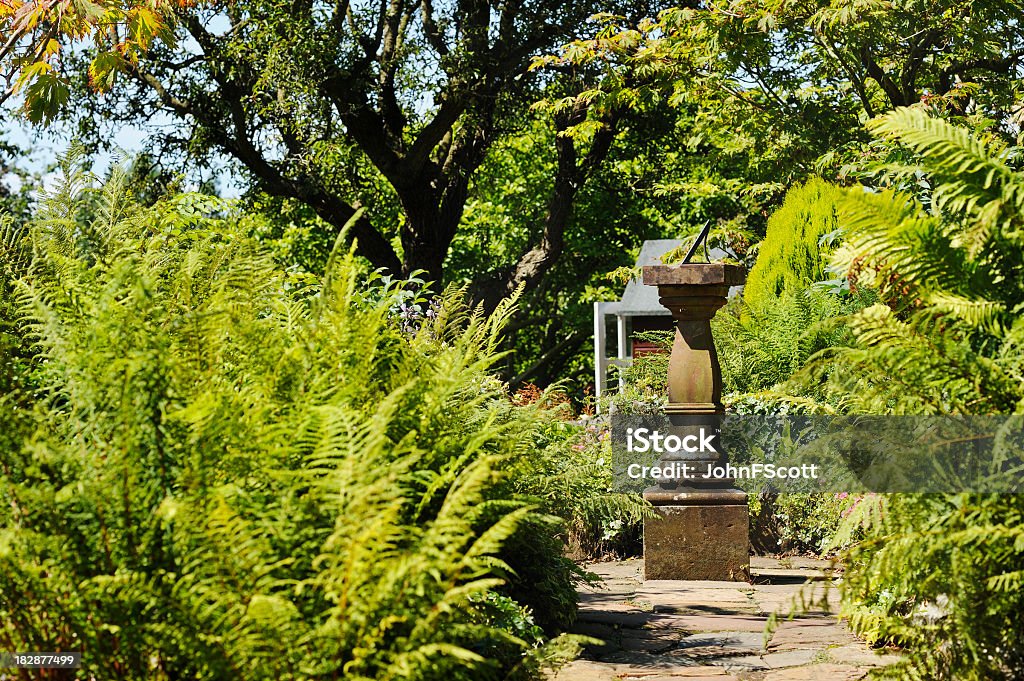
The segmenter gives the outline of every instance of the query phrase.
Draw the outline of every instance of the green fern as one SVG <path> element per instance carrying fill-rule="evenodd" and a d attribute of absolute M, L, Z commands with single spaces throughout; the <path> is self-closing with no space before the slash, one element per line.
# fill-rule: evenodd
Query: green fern
<path fill-rule="evenodd" d="M 852 190 L 840 207 L 845 239 L 832 264 L 846 270 L 853 287 L 876 291 L 881 302 L 849 316 L 850 342 L 818 352 L 785 387 L 796 392 L 815 390 L 847 411 L 880 414 L 1007 414 L 1024 412 L 1024 359 L 1020 313 L 1024 306 L 1024 251 L 1020 233 L 1024 217 L 1024 176 L 1006 163 L 1017 151 L 983 142 L 967 132 L 915 109 L 900 109 L 872 122 L 872 130 L 915 153 L 918 164 L 882 167 L 881 180 L 918 193 Z M 846 554 L 842 606 L 854 630 L 876 643 L 896 643 L 908 648 L 904 662 L 884 670 L 892 678 L 991 680 L 1020 678 L 1024 671 L 1019 642 L 1024 562 L 1024 505 L 1018 496 L 900 494 L 862 499 L 835 538 L 840 542 L 863 536 Z"/>
<path fill-rule="evenodd" d="M 525 621 L 565 625 L 575 613 L 574 581 L 583 577 L 563 555 L 563 535 L 580 514 L 602 512 L 576 506 L 567 489 L 547 485 L 536 472 L 570 464 L 561 441 L 537 446 L 556 416 L 536 407 L 514 407 L 491 371 L 514 299 L 489 316 L 466 307 L 458 290 L 449 290 L 413 336 L 391 312 L 391 299 L 402 287 L 367 292 L 352 251 L 338 252 L 323 283 L 285 269 L 248 237 L 250 220 L 223 202 L 195 195 L 172 196 L 147 209 L 133 204 L 119 169 L 98 192 L 76 152 L 64 160 L 64 178 L 46 199 L 26 234 L 3 229 L 1 329 L 19 331 L 0 345 L 8 392 L 0 401 L 0 649 L 83 651 L 83 676 L 108 679 L 525 679 L 579 650 L 579 637 L 526 640 L 485 607 L 501 591 Z M 521 563 L 521 545 L 530 545 L 529 563 Z M 581 472 L 562 471 L 578 484 Z"/>
<path fill-rule="evenodd" d="M 923 413 L 960 412 L 965 413 L 1014 412 L 1022 408 L 1024 376 L 1014 354 L 999 349 L 1011 341 L 1024 300 L 1024 280 L 1015 275 L 1024 268 L 1020 226 L 1024 220 L 1024 176 L 1005 165 L 1010 150 L 986 145 L 964 130 L 928 116 L 918 109 L 900 109 L 871 123 L 874 131 L 910 148 L 920 156 L 920 166 L 884 167 L 883 176 L 906 186 L 911 178 L 928 177 L 931 187 L 929 208 L 913 197 L 889 190 L 874 193 L 851 189 L 841 211 L 846 239 L 833 264 L 847 270 L 855 286 L 876 290 L 887 305 L 866 310 L 850 320 L 856 342 L 849 348 L 818 357 L 802 374 L 803 384 L 822 380 L 822 365 L 844 364 L 850 371 L 830 371 L 826 390 L 853 409 L 868 412 Z"/>

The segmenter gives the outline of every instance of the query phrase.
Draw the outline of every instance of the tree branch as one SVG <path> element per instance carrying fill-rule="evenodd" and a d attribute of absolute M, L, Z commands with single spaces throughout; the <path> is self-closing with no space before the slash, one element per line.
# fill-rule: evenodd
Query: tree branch
<path fill-rule="evenodd" d="M 273 196 L 299 199 L 314 209 L 317 215 L 337 229 L 342 228 L 355 215 L 356 209 L 334 195 L 324 190 L 311 178 L 291 179 L 267 161 L 251 142 L 241 95 L 236 84 L 221 75 L 218 79 L 228 102 L 233 131 L 228 131 L 209 115 L 193 106 L 190 102 L 177 98 L 152 74 L 136 68 L 135 75 L 156 93 L 160 101 L 181 117 L 192 117 L 213 131 L 217 146 L 238 160 L 255 175 L 263 189 Z M 352 227 L 352 236 L 357 242 L 357 254 L 367 258 L 376 268 L 383 268 L 396 275 L 402 272 L 401 262 L 391 245 L 364 214 Z"/>
<path fill-rule="evenodd" d="M 323 80 L 321 88 L 324 95 L 333 105 L 351 137 L 386 178 L 391 183 L 398 189 L 410 184 L 410 179 L 404 167 L 404 159 L 391 145 L 387 125 L 379 114 L 373 110 L 368 101 L 359 79 L 346 72 L 336 69 L 333 73 Z"/>
<path fill-rule="evenodd" d="M 384 30 L 379 62 L 380 68 L 378 76 L 378 96 L 381 118 L 391 147 L 399 153 L 405 150 L 404 135 L 407 119 L 398 101 L 396 87 L 396 77 L 399 64 L 399 57 L 408 23 L 415 10 L 414 2 L 407 9 L 403 0 L 391 0 L 383 26 Z"/>
<path fill-rule="evenodd" d="M 837 49 L 828 36 L 822 31 L 815 29 L 815 37 L 818 44 L 830 54 L 838 63 L 852 83 L 866 114 L 869 119 L 875 117 L 875 111 L 868 95 L 864 81 L 856 71 Z"/>
<path fill-rule="evenodd" d="M 562 365 L 567 355 L 574 351 L 584 342 L 588 334 L 582 331 L 576 331 L 548 350 L 531 366 L 508 381 L 509 389 L 514 390 L 526 382 L 536 377 L 539 373 L 557 360 L 562 359 Z M 550 371 L 544 372 L 549 375 L 555 372 Z M 558 365 L 555 369 L 561 369 Z"/>
<path fill-rule="evenodd" d="M 570 218 L 574 199 L 584 183 L 596 170 L 607 156 L 615 137 L 619 112 L 610 112 L 603 117 L 602 126 L 595 134 L 588 153 L 579 161 L 575 141 L 566 132 L 569 128 L 584 121 L 587 114 L 586 105 L 578 104 L 574 110 L 556 121 L 557 170 L 553 189 L 549 199 L 540 242 L 525 252 L 514 266 L 504 273 L 499 273 L 477 293 L 487 309 L 493 309 L 501 299 L 508 296 L 521 285 L 531 288 L 536 285 L 558 260 L 564 249 L 564 232 Z"/>
<path fill-rule="evenodd" d="M 1024 55 L 1024 50 L 1016 50 L 1005 57 L 1000 59 L 982 58 L 952 64 L 942 71 L 947 77 L 959 75 L 963 75 L 969 71 L 980 70 L 988 71 L 994 73 L 1006 73 L 1016 65 Z"/>
<path fill-rule="evenodd" d="M 443 59 L 449 55 L 450 51 L 448 46 L 445 42 L 439 28 L 434 20 L 432 0 L 422 0 L 421 5 L 423 26 L 425 35 L 430 45 L 438 54 Z"/>
<path fill-rule="evenodd" d="M 868 47 L 864 46 L 860 52 L 860 59 L 870 77 L 876 81 L 886 94 L 889 99 L 892 106 L 895 107 L 903 106 L 910 103 L 904 101 L 904 93 L 873 58 Z"/>

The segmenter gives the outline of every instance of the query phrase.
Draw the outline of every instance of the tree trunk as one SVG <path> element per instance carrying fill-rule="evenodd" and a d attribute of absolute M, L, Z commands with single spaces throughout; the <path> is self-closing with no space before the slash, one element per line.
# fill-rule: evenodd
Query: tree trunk
<path fill-rule="evenodd" d="M 468 195 L 469 178 L 482 160 L 481 153 L 468 168 L 455 170 L 454 176 L 447 176 L 435 165 L 428 166 L 414 182 L 410 182 L 399 195 L 406 217 L 401 233 L 403 275 L 408 276 L 414 272 L 421 271 L 420 278 L 431 283 L 434 290 L 439 292 L 444 287 L 444 262 L 463 216 Z"/>
<path fill-rule="evenodd" d="M 414 221 L 410 215 L 402 234 L 403 258 L 403 275 L 407 277 L 414 275 L 428 283 L 434 291 L 438 292 L 443 288 L 444 262 L 448 248 L 448 242 L 443 243 L 430 236 L 438 226 L 436 216 L 423 216 L 427 219 Z"/>

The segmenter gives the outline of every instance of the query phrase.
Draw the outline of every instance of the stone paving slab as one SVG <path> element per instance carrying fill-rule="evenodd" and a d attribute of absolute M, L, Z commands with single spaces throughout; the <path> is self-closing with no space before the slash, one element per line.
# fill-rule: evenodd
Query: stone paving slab
<path fill-rule="evenodd" d="M 700 659 L 705 658 L 728 657 L 758 654 L 764 649 L 765 635 L 761 632 L 715 632 L 693 634 L 682 638 L 679 642 L 678 649 L 685 651 L 686 656 Z"/>
<path fill-rule="evenodd" d="M 709 660 L 709 664 L 721 667 L 727 671 L 737 673 L 761 672 L 770 669 L 760 655 L 744 655 L 740 656 Z"/>
<path fill-rule="evenodd" d="M 724 631 L 739 632 L 763 632 L 768 622 L 768 617 L 764 616 L 737 614 L 685 614 L 683 615 L 665 615 L 666 619 L 681 629 L 694 632 L 720 632 Z"/>
<path fill-rule="evenodd" d="M 622 593 L 603 593 L 583 592 L 578 594 L 578 602 L 581 607 L 591 609 L 603 609 L 604 607 L 625 606 L 629 607 L 634 597 L 633 593 L 626 592 Z"/>
<path fill-rule="evenodd" d="M 867 669 L 844 665 L 825 663 L 783 670 L 774 671 L 765 676 L 764 681 L 858 681 L 865 678 L 868 673 Z"/>
<path fill-rule="evenodd" d="M 894 662 L 899 656 L 878 654 L 857 640 L 831 613 L 839 597 L 830 580 L 793 581 L 787 572 L 766 583 L 679 581 L 642 581 L 642 561 L 633 560 L 587 565 L 589 571 L 602 576 L 606 582 L 580 588 L 581 607 L 576 631 L 602 640 L 604 644 L 586 649 L 584 656 L 550 677 L 559 681 L 652 681 L 676 679 L 718 681 L 859 681 L 873 668 Z M 826 566 L 801 559 L 800 564 L 778 565 L 777 570 L 808 572 Z M 800 603 L 811 609 L 775 623 L 774 631 L 766 631 L 770 612 L 789 616 Z M 818 604 L 824 594 L 828 599 L 824 605 Z M 776 569 L 764 560 L 765 569 Z"/>
<path fill-rule="evenodd" d="M 752 584 L 752 597 L 758 613 L 786 615 L 795 610 L 805 613 L 832 614 L 838 612 L 839 593 L 835 585 L 823 583 L 813 583 L 809 584 Z"/>
<path fill-rule="evenodd" d="M 802 557 L 783 558 L 753 557 L 750 560 L 750 571 L 753 583 L 774 582 L 784 582 L 797 583 L 809 581 L 822 581 L 829 580 L 841 575 L 841 568 L 828 562 L 817 559 Z"/>
<path fill-rule="evenodd" d="M 784 557 L 766 556 L 751 556 L 749 560 L 751 568 L 777 568 L 842 571 L 842 566 L 829 560 L 808 556 L 788 556 Z M 633 562 L 642 562 L 642 559 L 632 559 Z"/>
<path fill-rule="evenodd" d="M 754 616 L 758 614 L 759 610 L 751 604 L 740 602 L 724 603 L 720 602 L 708 603 L 695 600 L 667 599 L 665 601 L 651 605 L 652 611 L 657 613 L 687 615 L 725 615 L 738 614 Z"/>
<path fill-rule="evenodd" d="M 660 592 L 687 591 L 695 589 L 706 590 L 722 590 L 731 591 L 739 589 L 748 589 L 750 585 L 746 582 L 738 581 L 692 580 L 643 580 L 644 588 L 656 590 Z"/>
<path fill-rule="evenodd" d="M 762 656 L 763 663 L 770 669 L 782 669 L 810 664 L 816 660 L 821 654 L 820 650 L 812 649 L 797 649 L 792 650 L 768 653 Z"/>
<path fill-rule="evenodd" d="M 656 621 L 654 613 L 635 608 L 611 608 L 607 609 L 580 609 L 578 616 L 580 622 L 607 624 L 619 627 L 640 628 L 652 621 Z"/>
<path fill-rule="evenodd" d="M 613 579 L 633 579 L 637 580 L 642 579 L 643 562 L 642 559 L 629 559 L 620 561 L 611 561 L 595 563 L 590 563 L 585 566 L 588 571 L 598 575 L 606 580 Z"/>
<path fill-rule="evenodd" d="M 769 651 L 783 650 L 804 649 L 826 650 L 830 647 L 857 643 L 857 639 L 844 625 L 829 617 L 803 618 L 779 623 L 769 645 Z"/>
<path fill-rule="evenodd" d="M 758 608 L 751 596 L 751 586 L 742 582 L 681 581 L 655 580 L 647 580 L 638 585 L 635 597 L 637 602 L 650 603 L 654 612 L 666 612 L 700 614 L 756 614 Z"/>
<path fill-rule="evenodd" d="M 721 668 L 706 666 L 655 669 L 626 664 L 608 664 L 583 660 L 579 660 L 565 667 L 556 675 L 551 677 L 557 681 L 627 681 L 632 680 L 655 681 L 668 681 L 674 679 L 693 681 L 738 681 L 737 677 L 733 676 Z"/>
<path fill-rule="evenodd" d="M 756 583 L 764 581 L 778 581 L 783 580 L 792 582 L 815 581 L 823 581 L 831 578 L 830 574 L 824 571 L 817 570 L 774 568 L 764 568 L 760 569 L 751 569 L 751 573 L 752 581 Z"/>

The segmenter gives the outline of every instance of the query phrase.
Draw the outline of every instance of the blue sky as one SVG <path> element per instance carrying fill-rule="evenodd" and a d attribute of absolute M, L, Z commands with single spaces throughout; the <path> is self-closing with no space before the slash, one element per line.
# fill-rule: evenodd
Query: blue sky
<path fill-rule="evenodd" d="M 5 116 L 4 129 L 6 140 L 29 152 L 28 157 L 20 161 L 19 165 L 33 172 L 42 172 L 55 162 L 57 157 L 70 143 L 74 135 L 72 126 L 65 123 L 56 123 L 48 127 L 33 126 L 14 115 Z M 115 142 L 118 147 L 129 153 L 138 152 L 143 148 L 146 135 L 142 130 L 126 127 L 118 131 L 115 136 Z M 108 167 L 114 154 L 105 154 L 96 157 L 94 171 L 101 175 Z"/>
<path fill-rule="evenodd" d="M 68 148 L 75 135 L 75 127 L 72 123 L 58 122 L 46 127 L 33 126 L 19 116 L 17 112 L 7 107 L 7 111 L 0 112 L 0 139 L 16 145 L 28 153 L 27 157 L 17 160 L 18 166 L 33 173 L 45 174 L 44 178 L 53 177 L 49 171 L 61 153 Z M 122 153 L 130 155 L 145 149 L 148 132 L 140 127 L 124 125 L 114 128 L 106 125 L 106 131 L 115 151 L 100 153 L 94 156 L 92 170 L 95 175 L 102 176 L 109 170 L 110 166 Z M 221 196 L 237 197 L 241 191 L 225 166 L 216 171 Z M 188 177 L 185 183 L 185 189 L 191 189 L 198 185 L 198 177 Z M 172 124 L 171 119 L 157 116 L 158 124 Z M 9 176 L 3 180 L 10 186 L 17 179 Z"/>

